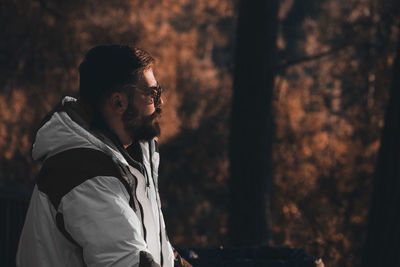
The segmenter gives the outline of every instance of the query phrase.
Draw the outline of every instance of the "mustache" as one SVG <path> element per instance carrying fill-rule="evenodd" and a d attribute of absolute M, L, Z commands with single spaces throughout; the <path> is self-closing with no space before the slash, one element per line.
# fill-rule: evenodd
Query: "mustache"
<path fill-rule="evenodd" d="M 152 121 L 160 117 L 161 117 L 162 112 L 161 108 L 156 108 L 154 112 L 148 117 L 148 120 Z"/>

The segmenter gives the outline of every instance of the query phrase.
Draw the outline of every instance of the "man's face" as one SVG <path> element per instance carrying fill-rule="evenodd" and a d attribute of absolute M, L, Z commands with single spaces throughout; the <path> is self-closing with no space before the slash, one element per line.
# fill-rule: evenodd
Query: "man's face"
<path fill-rule="evenodd" d="M 150 89 L 157 86 L 158 84 L 154 76 L 152 69 L 148 70 L 144 71 L 143 76 L 138 81 L 137 86 L 133 88 L 133 99 L 128 99 L 129 103 L 127 108 L 122 117 L 125 129 L 131 138 L 133 142 L 141 140 L 150 140 L 155 137 L 160 135 L 160 127 L 158 121 L 161 114 L 162 99 L 156 104 L 153 97 L 154 90 Z"/>

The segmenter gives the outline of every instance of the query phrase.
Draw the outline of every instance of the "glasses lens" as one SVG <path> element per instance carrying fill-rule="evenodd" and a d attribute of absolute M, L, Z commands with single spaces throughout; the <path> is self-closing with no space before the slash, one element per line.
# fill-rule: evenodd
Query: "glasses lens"
<path fill-rule="evenodd" d="M 134 86 L 132 87 L 137 88 L 144 93 L 149 96 L 153 99 L 155 105 L 158 105 L 161 100 L 160 100 L 162 92 L 162 88 L 159 82 L 157 82 L 157 86 L 141 88 Z"/>
<path fill-rule="evenodd" d="M 162 90 L 162 88 L 159 82 L 157 82 L 157 87 L 155 89 L 156 92 L 154 96 L 154 101 L 156 105 L 159 104 L 161 96 Z"/>

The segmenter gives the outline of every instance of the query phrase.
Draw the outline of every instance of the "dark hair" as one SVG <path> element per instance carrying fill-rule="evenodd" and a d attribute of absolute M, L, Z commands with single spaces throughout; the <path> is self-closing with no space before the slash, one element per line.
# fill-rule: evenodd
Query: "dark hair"
<path fill-rule="evenodd" d="M 120 92 L 124 85 L 131 84 L 135 84 L 144 71 L 152 67 L 154 63 L 154 59 L 149 53 L 142 49 L 138 48 L 133 48 L 129 46 L 113 45 L 102 45 L 94 47 L 88 51 L 79 67 L 80 79 L 79 93 L 81 98 L 90 104 L 95 109 L 99 109 L 105 98 L 114 92 Z"/>

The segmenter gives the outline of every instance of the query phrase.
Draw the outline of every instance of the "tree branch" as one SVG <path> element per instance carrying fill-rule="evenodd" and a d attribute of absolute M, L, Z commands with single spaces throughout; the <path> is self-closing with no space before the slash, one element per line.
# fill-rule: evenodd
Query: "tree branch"
<path fill-rule="evenodd" d="M 283 61 L 278 66 L 278 72 L 282 72 L 283 71 L 289 67 L 299 64 L 315 60 L 317 60 L 324 57 L 332 55 L 349 47 L 355 45 L 353 44 L 345 44 L 341 46 L 334 48 L 330 50 L 313 55 L 309 56 L 302 57 L 295 59 Z"/>

